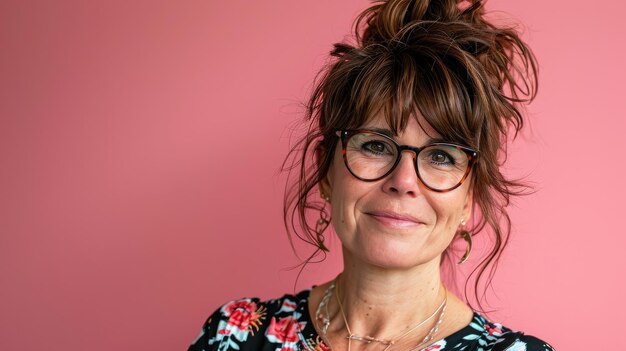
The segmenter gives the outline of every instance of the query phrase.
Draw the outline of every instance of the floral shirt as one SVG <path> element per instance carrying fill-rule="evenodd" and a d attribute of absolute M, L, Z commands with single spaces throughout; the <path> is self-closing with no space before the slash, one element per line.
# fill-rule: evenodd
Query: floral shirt
<path fill-rule="evenodd" d="M 249 298 L 232 301 L 225 304 L 213 313 L 204 324 L 200 334 L 189 348 L 189 351 L 224 351 L 228 350 L 253 351 L 328 351 L 329 349 L 317 334 L 308 311 L 308 301 L 310 288 L 295 295 L 286 295 L 276 300 L 261 301 L 257 298 Z M 475 313 L 469 325 L 450 335 L 429 345 L 423 351 L 555 351 L 552 347 L 540 339 L 506 328 L 500 324 L 487 321 L 482 315 Z"/>

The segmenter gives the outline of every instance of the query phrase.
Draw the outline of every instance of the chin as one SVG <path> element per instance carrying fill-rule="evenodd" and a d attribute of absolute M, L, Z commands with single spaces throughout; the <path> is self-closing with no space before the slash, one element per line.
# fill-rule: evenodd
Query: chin
<path fill-rule="evenodd" d="M 373 266 L 385 269 L 396 270 L 408 270 L 431 262 L 437 257 L 432 257 L 432 255 L 424 255 L 424 253 L 417 252 L 414 250 L 409 251 L 407 250 L 394 250 L 390 248 L 387 249 L 378 247 L 377 249 L 363 252 L 368 252 L 369 254 L 359 258 L 366 263 Z"/>

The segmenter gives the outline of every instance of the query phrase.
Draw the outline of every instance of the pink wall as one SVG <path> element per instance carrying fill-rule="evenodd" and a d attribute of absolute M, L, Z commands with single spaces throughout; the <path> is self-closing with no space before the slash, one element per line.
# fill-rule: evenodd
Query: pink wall
<path fill-rule="evenodd" d="M 295 272 L 284 269 L 296 263 L 282 229 L 281 204 L 284 177 L 276 174 L 288 145 L 288 126 L 301 115 L 301 103 L 331 43 L 343 39 L 355 14 L 367 4 L 366 0 L 270 1 L 33 1 L 5 0 L 0 3 L 0 328 L 1 350 L 163 350 L 186 349 L 210 311 L 227 299 L 249 295 L 271 297 L 294 289 Z M 594 7 L 580 1 L 490 1 L 489 6 L 512 13 L 526 25 L 525 34 L 541 62 L 540 96 L 529 110 L 533 127 L 512 147 L 511 174 L 529 174 L 540 190 L 536 195 L 517 201 L 511 210 L 516 234 L 496 279 L 498 318 L 507 324 L 545 338 L 561 350 L 610 349 L 626 331 L 622 251 L 626 245 L 623 210 L 624 188 L 623 134 L 626 130 L 623 83 L 626 79 L 622 2 L 605 2 Z M 334 276 L 340 264 L 336 249 L 326 263 L 310 267 L 299 280 L 298 289 Z"/>

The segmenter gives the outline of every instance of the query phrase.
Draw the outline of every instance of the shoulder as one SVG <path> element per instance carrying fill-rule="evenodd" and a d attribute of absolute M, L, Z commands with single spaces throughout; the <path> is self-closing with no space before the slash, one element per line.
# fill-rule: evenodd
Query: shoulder
<path fill-rule="evenodd" d="M 534 336 L 525 334 L 525 333 L 508 328 L 499 323 L 495 323 L 488 320 L 482 315 L 475 313 L 472 322 L 465 328 L 460 331 L 459 339 L 467 341 L 471 344 L 464 350 L 481 351 L 556 351 L 548 343 Z"/>
<path fill-rule="evenodd" d="M 267 346 L 269 350 L 284 347 L 295 348 L 302 338 L 300 334 L 309 323 L 307 309 L 310 290 L 305 290 L 297 294 L 293 295 L 288 294 L 276 299 L 264 300 L 257 298 L 245 298 L 229 301 L 218 308 L 211 314 L 203 325 L 200 334 L 188 349 L 194 351 L 225 350 L 229 349 L 242 350 L 262 350 Z"/>

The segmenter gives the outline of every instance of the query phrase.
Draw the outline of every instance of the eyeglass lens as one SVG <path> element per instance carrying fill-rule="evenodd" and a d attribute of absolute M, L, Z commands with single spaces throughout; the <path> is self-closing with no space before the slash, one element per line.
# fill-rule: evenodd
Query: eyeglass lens
<path fill-rule="evenodd" d="M 346 146 L 346 164 L 352 173 L 363 180 L 376 180 L 388 174 L 397 163 L 400 153 L 397 144 L 390 138 L 374 133 L 360 132 L 349 137 Z M 468 155 L 462 150 L 452 145 L 435 145 L 427 146 L 420 150 L 417 156 L 417 172 L 422 182 L 431 188 L 441 190 L 453 188 L 462 182 L 469 165 Z"/>

